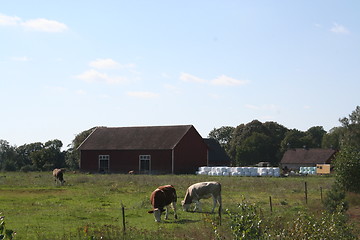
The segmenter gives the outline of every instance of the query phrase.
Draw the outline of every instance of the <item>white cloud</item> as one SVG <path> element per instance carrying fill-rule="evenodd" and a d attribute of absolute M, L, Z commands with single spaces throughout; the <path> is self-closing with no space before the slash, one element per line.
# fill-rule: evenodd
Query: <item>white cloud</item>
<path fill-rule="evenodd" d="M 45 18 L 40 18 L 38 19 L 32 19 L 21 23 L 21 25 L 25 27 L 26 29 L 34 31 L 49 32 L 62 32 L 67 30 L 69 28 L 63 23 L 52 20 L 44 19 Z"/>
<path fill-rule="evenodd" d="M 181 73 L 180 78 L 180 80 L 187 82 L 205 83 L 208 81 L 205 80 L 192 75 L 185 73 Z"/>
<path fill-rule="evenodd" d="M 333 23 L 333 25 L 331 29 L 329 30 L 332 32 L 338 34 L 348 34 L 350 33 L 348 29 L 342 25 L 341 25 L 337 23 Z"/>
<path fill-rule="evenodd" d="M 27 30 L 35 31 L 48 32 L 63 32 L 67 30 L 68 28 L 66 24 L 56 21 L 43 18 L 33 19 L 29 19 L 31 20 L 24 21 L 20 18 L 15 16 L 9 16 L 1 14 L 0 15 L 0 26 L 21 26 Z"/>
<path fill-rule="evenodd" d="M 90 62 L 89 65 L 90 66 L 94 68 L 101 69 L 131 69 L 135 68 L 135 64 L 121 64 L 117 62 L 112 59 L 108 58 L 109 59 L 97 59 L 93 61 Z"/>
<path fill-rule="evenodd" d="M 127 95 L 132 97 L 141 98 L 155 98 L 159 96 L 158 94 L 152 92 L 142 91 L 137 91 L 133 92 L 128 92 Z"/>
<path fill-rule="evenodd" d="M 222 75 L 217 78 L 211 81 L 211 84 L 216 85 L 231 86 L 235 86 L 244 85 L 248 83 L 248 81 L 246 80 L 239 80 L 229 77 L 225 75 Z"/>
<path fill-rule="evenodd" d="M 115 61 L 111 59 L 98 59 L 89 63 L 90 66 L 99 69 L 112 69 L 119 68 L 120 66 L 120 64 Z"/>
<path fill-rule="evenodd" d="M 235 86 L 244 85 L 248 83 L 250 81 L 244 80 L 239 80 L 229 77 L 225 75 L 222 75 L 212 80 L 206 80 L 187 73 L 181 73 L 180 77 L 180 81 L 181 80 L 185 82 L 189 82 L 202 83 L 215 85 L 220 86 Z"/>
<path fill-rule="evenodd" d="M 21 18 L 14 16 L 8 16 L 1 14 L 0 15 L 0 26 L 13 26 L 19 24 L 21 22 Z"/>
<path fill-rule="evenodd" d="M 75 78 L 82 80 L 86 82 L 104 82 L 110 84 L 117 84 L 126 82 L 128 80 L 124 77 L 118 77 L 110 76 L 105 73 L 102 73 L 97 71 L 93 69 L 86 71 L 83 73 L 75 76 Z"/>
<path fill-rule="evenodd" d="M 10 58 L 14 61 L 25 62 L 32 60 L 31 59 L 25 56 L 21 56 L 23 57 L 14 57 Z"/>

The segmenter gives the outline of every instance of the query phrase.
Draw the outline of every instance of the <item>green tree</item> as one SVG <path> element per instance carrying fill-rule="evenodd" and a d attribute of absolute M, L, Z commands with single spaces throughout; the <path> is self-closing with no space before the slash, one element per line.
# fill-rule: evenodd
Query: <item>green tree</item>
<path fill-rule="evenodd" d="M 16 149 L 12 146 L 8 142 L 4 140 L 0 140 L 0 170 L 11 171 L 15 171 L 20 168 L 18 161 L 18 156 L 16 152 Z"/>
<path fill-rule="evenodd" d="M 322 141 L 322 148 L 330 148 L 338 150 L 340 149 L 340 145 L 341 137 L 343 136 L 344 128 L 342 127 L 337 127 L 330 129 L 330 131 L 328 133 L 324 134 Z"/>
<path fill-rule="evenodd" d="M 339 119 L 344 129 L 343 135 L 341 140 L 341 144 L 343 145 L 352 146 L 358 149 L 360 149 L 360 106 L 357 106 L 355 110 L 348 116 L 350 117 L 346 117 Z"/>
<path fill-rule="evenodd" d="M 236 165 L 241 166 L 247 166 L 254 165 L 260 162 L 272 162 L 272 156 L 268 153 L 272 152 L 271 145 L 270 146 L 271 138 L 263 133 L 254 132 L 251 136 L 247 137 L 237 148 L 236 155 L 236 161 L 237 159 Z"/>
<path fill-rule="evenodd" d="M 235 128 L 230 126 L 223 126 L 217 129 L 215 128 L 209 133 L 208 137 L 211 138 L 216 139 L 225 150 L 226 150 L 229 148 L 229 144 L 232 138 L 232 135 Z"/>
<path fill-rule="evenodd" d="M 334 165 L 336 174 L 336 180 L 338 184 L 342 186 L 345 190 L 353 192 L 360 193 L 360 153 L 359 149 L 352 146 L 344 146 L 336 156 Z"/>
<path fill-rule="evenodd" d="M 93 127 L 93 128 L 86 130 L 76 135 L 69 149 L 66 151 L 65 156 L 65 160 L 66 164 L 69 168 L 74 170 L 79 168 L 80 158 L 80 153 L 78 149 L 78 148 L 81 144 L 96 128 L 97 127 Z"/>
<path fill-rule="evenodd" d="M 281 141 L 288 130 L 284 127 L 274 122 L 268 122 L 264 123 L 264 124 L 257 120 L 255 120 L 245 125 L 246 124 L 241 124 L 234 129 L 232 138 L 229 145 L 228 153 L 232 160 L 234 165 L 242 166 L 251 164 L 255 164 L 261 161 L 265 161 L 269 162 L 274 165 L 277 165 L 281 158 L 281 154 L 279 150 Z"/>
<path fill-rule="evenodd" d="M 306 133 L 298 130 L 296 129 L 292 129 L 285 133 L 285 134 L 284 138 L 281 143 L 281 152 L 284 153 L 287 149 L 292 148 L 301 148 L 308 145 L 307 144 L 309 140 L 310 139 L 306 137 Z"/>
<path fill-rule="evenodd" d="M 308 143 L 307 147 L 312 148 L 320 148 L 322 144 L 322 141 L 323 137 L 326 133 L 322 126 L 315 126 L 310 128 L 305 132 L 306 136 L 308 139 L 307 143 Z"/>

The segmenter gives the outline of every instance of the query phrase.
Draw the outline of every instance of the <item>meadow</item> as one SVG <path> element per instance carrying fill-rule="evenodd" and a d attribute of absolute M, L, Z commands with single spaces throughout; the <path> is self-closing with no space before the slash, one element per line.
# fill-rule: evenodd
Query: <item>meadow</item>
<path fill-rule="evenodd" d="M 263 215 L 280 218 L 284 221 L 291 221 L 300 211 L 319 212 L 324 208 L 321 201 L 334 182 L 334 178 L 330 176 L 289 177 L 285 178 L 267 177 L 226 177 L 183 175 L 138 175 L 116 174 L 90 174 L 70 172 L 66 172 L 64 176 L 66 183 L 62 186 L 55 185 L 51 172 L 31 172 L 27 173 L 11 172 L 1 172 L 0 177 L 0 215 L 5 216 L 6 228 L 16 231 L 15 239 L 101 239 L 112 239 L 116 238 L 135 239 L 215 239 L 214 232 L 219 231 L 226 239 L 231 239 L 226 210 L 236 210 L 237 204 L 243 201 L 256 204 Z M 223 210 L 221 227 L 218 214 L 211 214 L 212 200 L 202 200 L 203 213 L 186 212 L 182 211 L 180 203 L 188 186 L 196 182 L 218 180 L 222 185 Z M 152 214 L 146 212 L 152 209 L 149 200 L 150 193 L 159 185 L 172 184 L 176 187 L 178 198 L 177 208 L 179 217 L 176 221 L 171 210 L 169 218 L 161 223 L 156 223 Z M 124 206 L 125 220 L 125 234 L 123 227 L 122 206 Z M 359 208 L 360 203 L 353 200 L 353 209 Z M 307 186 L 307 203 L 305 199 L 305 181 Z M 270 206 L 270 196 L 272 205 L 272 212 Z"/>

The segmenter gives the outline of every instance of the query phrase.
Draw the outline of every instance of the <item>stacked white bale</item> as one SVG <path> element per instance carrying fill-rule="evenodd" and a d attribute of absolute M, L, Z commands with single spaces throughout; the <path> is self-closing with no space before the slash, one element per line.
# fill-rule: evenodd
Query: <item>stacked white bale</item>
<path fill-rule="evenodd" d="M 273 168 L 273 173 L 274 175 L 272 176 L 276 177 L 280 177 L 280 168 Z"/>
<path fill-rule="evenodd" d="M 300 167 L 300 169 L 299 173 L 302 174 L 307 174 L 312 175 L 316 174 L 316 167 Z"/>
<path fill-rule="evenodd" d="M 196 174 L 199 175 L 221 176 L 272 176 L 276 176 L 276 177 L 280 176 L 280 170 L 279 168 L 267 167 L 231 167 L 221 166 L 213 167 L 209 167 L 203 166 L 205 167 L 199 167 L 198 171 L 196 171 Z M 316 172 L 316 168 L 308 168 L 302 167 L 301 169 L 304 173 L 313 174 L 313 172 Z"/>
<path fill-rule="evenodd" d="M 261 176 L 267 176 L 268 175 L 266 170 L 267 169 L 263 167 L 259 167 L 258 170 L 258 175 Z"/>

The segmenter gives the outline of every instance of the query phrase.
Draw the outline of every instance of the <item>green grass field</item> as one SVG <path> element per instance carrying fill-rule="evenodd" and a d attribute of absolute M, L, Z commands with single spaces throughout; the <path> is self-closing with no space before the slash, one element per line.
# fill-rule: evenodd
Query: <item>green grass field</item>
<path fill-rule="evenodd" d="M 62 186 L 55 185 L 52 174 L 48 172 L 41 172 L 21 173 L 8 172 L 0 174 L 0 214 L 5 217 L 6 227 L 16 232 L 16 239 L 92 239 L 88 236 L 98 236 L 103 235 L 103 239 L 109 239 L 122 235 L 123 225 L 121 206 L 125 206 L 126 232 L 127 239 L 214 239 L 213 223 L 218 221 L 218 215 L 209 213 L 212 206 L 212 200 L 202 200 L 204 213 L 183 212 L 180 203 L 188 186 L 197 182 L 215 180 L 222 184 L 223 209 L 235 209 L 240 202 L 245 198 L 247 202 L 256 203 L 261 209 L 263 214 L 279 216 L 288 221 L 295 216 L 299 210 L 317 212 L 322 209 L 320 188 L 323 188 L 323 197 L 333 183 L 334 177 L 318 176 L 278 178 L 266 177 L 218 177 L 187 175 L 162 175 L 158 176 L 113 174 L 106 175 L 74 173 L 66 172 L 64 176 L 66 183 Z M 149 201 L 150 194 L 158 185 L 173 184 L 177 190 L 178 200 L 177 204 L 179 219 L 175 220 L 171 211 L 169 215 L 169 219 L 161 223 L 155 223 L 153 215 L 147 213 L 151 208 Z M 306 181 L 308 189 L 308 203 L 305 202 L 304 186 Z M 226 214 L 223 214 L 223 223 L 219 231 L 223 228 L 226 236 Z M 270 212 L 269 196 L 272 200 L 273 212 Z"/>

